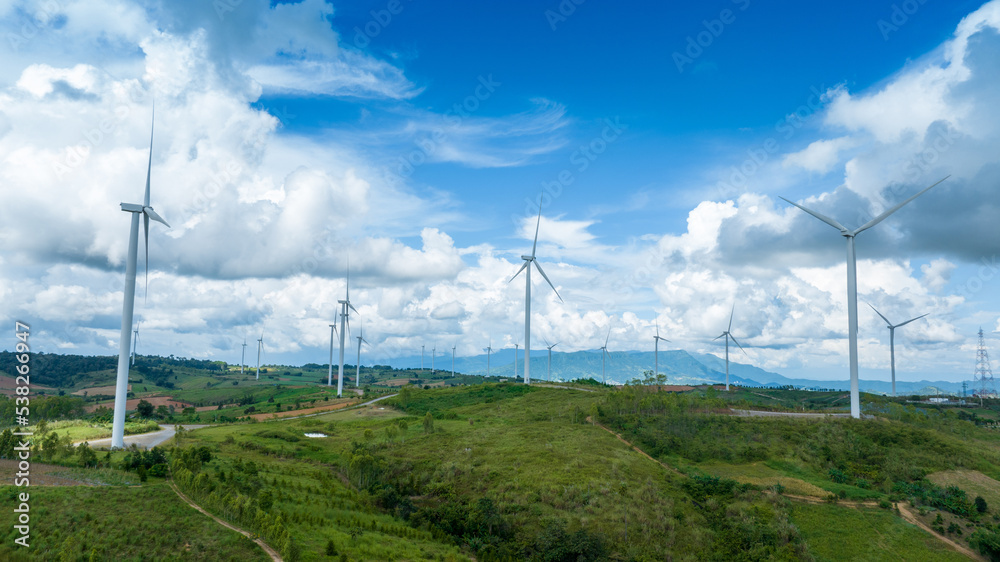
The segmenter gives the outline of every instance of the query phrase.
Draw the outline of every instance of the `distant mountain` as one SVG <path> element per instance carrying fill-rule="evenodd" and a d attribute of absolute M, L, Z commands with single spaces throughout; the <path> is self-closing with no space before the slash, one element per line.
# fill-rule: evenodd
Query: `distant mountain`
<path fill-rule="evenodd" d="M 668 382 L 674 384 L 716 384 L 725 382 L 725 360 L 711 354 L 691 354 L 683 350 L 668 350 L 659 353 L 659 371 L 668 377 Z M 746 386 L 777 387 L 791 385 L 798 388 L 849 390 L 849 380 L 819 380 L 791 378 L 750 365 L 730 360 L 730 383 Z M 564 353 L 553 350 L 551 367 L 552 379 L 558 381 L 591 378 L 602 380 L 601 350 L 581 351 Z M 654 369 L 654 352 L 625 351 L 611 352 L 606 361 L 606 375 L 608 383 L 621 384 L 635 378 L 642 378 L 644 372 Z M 962 394 L 961 382 L 923 381 L 897 381 L 897 394 Z M 490 356 L 490 375 L 513 378 L 515 373 L 513 362 L 515 352 L 509 348 L 496 351 Z M 475 375 L 487 375 L 487 355 L 455 358 L 456 372 Z M 533 380 L 546 380 L 548 367 L 548 349 L 531 350 L 531 375 Z M 862 391 L 881 394 L 891 393 L 891 382 L 887 380 L 862 380 L 858 382 Z M 393 359 L 389 365 L 398 368 L 420 367 L 420 355 Z M 439 354 L 433 363 L 437 371 L 451 371 L 451 355 Z M 524 349 L 518 349 L 517 377 L 523 377 Z M 424 368 L 432 368 L 429 350 L 424 359 Z"/>

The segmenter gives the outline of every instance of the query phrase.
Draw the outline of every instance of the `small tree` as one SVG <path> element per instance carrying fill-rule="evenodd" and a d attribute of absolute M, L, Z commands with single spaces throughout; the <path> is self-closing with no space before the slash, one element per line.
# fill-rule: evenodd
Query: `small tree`
<path fill-rule="evenodd" d="M 149 402 L 141 398 L 137 405 L 137 411 L 140 417 L 147 418 L 151 417 L 153 415 L 154 409 L 153 405 Z"/>
<path fill-rule="evenodd" d="M 96 465 L 97 459 L 96 454 L 86 441 L 77 447 L 77 453 L 81 463 L 84 467 L 88 467 Z"/>
<path fill-rule="evenodd" d="M 988 512 L 988 506 L 986 500 L 980 496 L 976 496 L 974 503 L 976 511 L 981 514 Z"/>
<path fill-rule="evenodd" d="M 428 411 L 425 416 L 423 420 L 423 424 L 424 432 L 427 434 L 433 433 L 434 429 L 433 424 L 433 417 L 430 411 Z"/>
<path fill-rule="evenodd" d="M 329 539 L 327 543 L 325 548 L 325 552 L 326 556 L 332 557 L 338 554 L 335 544 L 332 539 Z"/>

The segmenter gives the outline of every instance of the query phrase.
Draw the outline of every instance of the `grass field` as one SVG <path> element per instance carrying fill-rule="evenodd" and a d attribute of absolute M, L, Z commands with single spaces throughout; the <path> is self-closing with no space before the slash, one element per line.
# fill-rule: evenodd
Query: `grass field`
<path fill-rule="evenodd" d="M 705 463 L 697 467 L 706 473 L 718 477 L 731 479 L 741 482 L 767 488 L 779 484 L 783 487 L 785 492 L 792 494 L 822 498 L 828 496 L 831 492 L 801 479 L 787 476 L 782 472 L 769 467 L 761 462 L 739 465 L 731 465 L 715 463 Z"/>
<path fill-rule="evenodd" d="M 270 560 L 257 545 L 239 534 L 219 525 L 182 502 L 165 483 L 136 487 L 30 487 L 30 550 L 12 543 L 17 534 L 12 509 L 5 509 L 0 515 L 3 540 L 0 544 L 0 559 L 15 562 L 19 560 L 105 560 L 128 561 L 163 560 L 193 560 L 245 562 Z M 25 490 L 4 486 L 0 490 L 6 505 L 15 506 L 15 493 Z"/>
<path fill-rule="evenodd" d="M 809 545 L 810 552 L 818 562 L 847 560 L 856 561 L 879 561 L 898 560 L 927 562 L 946 561 L 968 561 L 966 557 L 949 549 L 945 544 L 918 528 L 907 523 L 888 510 L 869 508 L 854 509 L 837 505 L 794 503 L 790 510 L 792 522 L 797 526 Z"/>
<path fill-rule="evenodd" d="M 942 487 L 956 486 L 966 491 L 971 499 L 981 495 L 994 513 L 1000 511 L 1000 481 L 995 480 L 979 472 L 970 470 L 954 470 L 933 473 L 927 476 L 928 480 Z"/>

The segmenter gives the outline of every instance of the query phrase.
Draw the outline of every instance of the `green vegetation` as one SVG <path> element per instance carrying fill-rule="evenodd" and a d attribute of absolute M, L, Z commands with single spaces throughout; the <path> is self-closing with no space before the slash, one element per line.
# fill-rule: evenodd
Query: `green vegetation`
<path fill-rule="evenodd" d="M 242 535 L 220 526 L 182 502 L 163 482 L 141 487 L 30 487 L 31 541 L 29 550 L 17 545 L 13 541 L 19 534 L 13 528 L 16 513 L 6 508 L 0 515 L 3 539 L 0 545 L 0 559 L 12 561 L 23 560 L 102 560 L 133 561 L 173 559 L 241 562 L 270 560 L 260 548 Z M 0 491 L 6 505 L 15 506 L 17 493 L 26 489 L 4 486 Z"/>

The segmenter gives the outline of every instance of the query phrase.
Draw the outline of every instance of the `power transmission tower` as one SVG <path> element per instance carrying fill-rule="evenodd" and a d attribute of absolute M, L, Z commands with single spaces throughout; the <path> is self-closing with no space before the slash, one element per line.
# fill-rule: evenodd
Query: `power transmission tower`
<path fill-rule="evenodd" d="M 980 328 L 978 333 L 979 339 L 977 354 L 976 366 L 973 383 L 974 389 L 974 396 L 979 396 L 980 398 L 989 397 L 991 398 L 996 396 L 996 389 L 991 369 L 989 357 L 985 345 L 984 331 Z"/>

